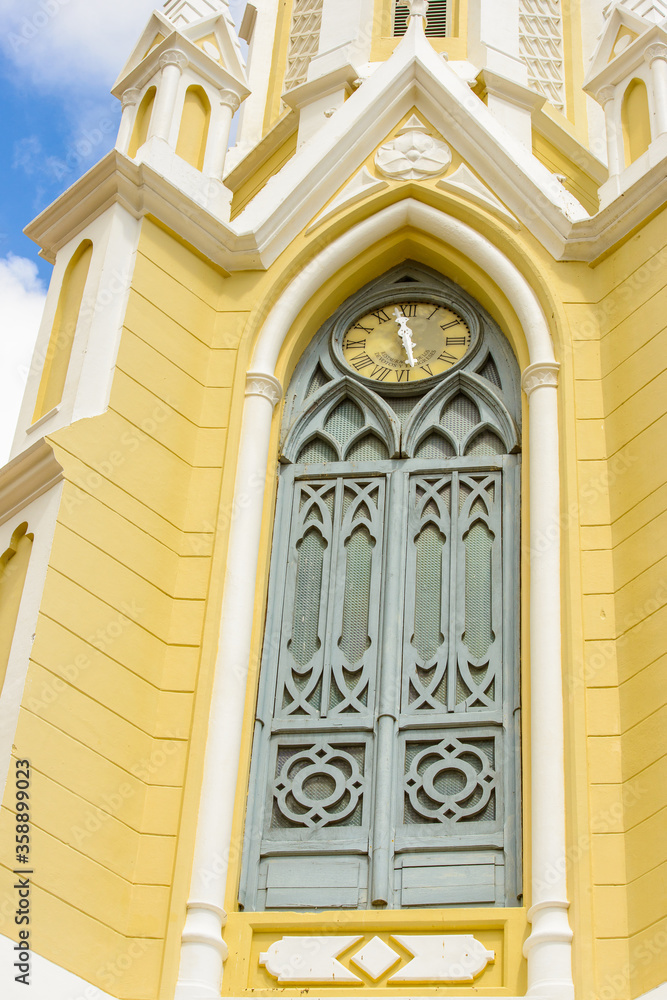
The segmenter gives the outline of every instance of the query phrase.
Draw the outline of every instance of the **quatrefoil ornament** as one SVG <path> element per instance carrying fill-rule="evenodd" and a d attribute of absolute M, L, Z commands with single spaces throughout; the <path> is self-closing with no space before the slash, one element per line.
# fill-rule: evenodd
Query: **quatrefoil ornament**
<path fill-rule="evenodd" d="M 422 123 L 417 123 L 414 127 L 405 129 L 395 138 L 381 146 L 376 153 L 375 164 L 379 172 L 389 178 L 399 180 L 421 180 L 440 175 L 448 168 L 452 160 L 452 151 L 446 143 L 428 134 Z"/>

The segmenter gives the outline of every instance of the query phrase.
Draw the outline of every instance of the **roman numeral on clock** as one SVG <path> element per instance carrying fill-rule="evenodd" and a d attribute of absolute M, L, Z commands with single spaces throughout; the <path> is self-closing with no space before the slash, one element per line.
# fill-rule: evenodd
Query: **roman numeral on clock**
<path fill-rule="evenodd" d="M 454 362 L 458 359 L 454 355 L 447 351 L 444 351 L 438 358 L 439 361 Z"/>
<path fill-rule="evenodd" d="M 344 348 L 347 350 L 359 350 L 363 351 L 366 346 L 366 339 L 353 341 L 348 339 L 344 344 Z"/>
<path fill-rule="evenodd" d="M 461 322 L 460 320 L 455 320 L 449 322 L 445 324 L 440 324 L 442 330 L 444 331 L 460 326 Z"/>
<path fill-rule="evenodd" d="M 413 318 L 417 316 L 418 303 L 407 303 L 399 306 L 403 313 L 406 318 Z"/>
<path fill-rule="evenodd" d="M 371 334 L 373 331 L 372 327 L 363 326 L 360 322 L 355 323 L 350 329 L 353 330 L 360 330 L 367 334 Z"/>
<path fill-rule="evenodd" d="M 379 323 L 390 321 L 391 319 L 390 315 L 382 308 L 374 311 L 370 314 L 377 319 Z"/>
<path fill-rule="evenodd" d="M 399 383 L 403 381 L 409 382 L 411 373 L 409 369 L 398 369 L 396 372 L 397 377 L 396 381 Z"/>
<path fill-rule="evenodd" d="M 351 365 L 359 372 L 370 366 L 374 365 L 373 360 L 365 353 L 363 353 L 350 360 Z"/>
<path fill-rule="evenodd" d="M 372 372 L 370 374 L 371 378 L 377 381 L 384 381 L 387 377 L 391 369 L 384 367 L 376 365 Z"/>
<path fill-rule="evenodd" d="M 422 371 L 427 372 L 425 373 L 429 376 L 433 376 L 433 372 L 431 366 L 427 364 L 420 366 Z"/>
<path fill-rule="evenodd" d="M 466 337 L 446 337 L 446 346 L 465 346 L 466 341 Z"/>

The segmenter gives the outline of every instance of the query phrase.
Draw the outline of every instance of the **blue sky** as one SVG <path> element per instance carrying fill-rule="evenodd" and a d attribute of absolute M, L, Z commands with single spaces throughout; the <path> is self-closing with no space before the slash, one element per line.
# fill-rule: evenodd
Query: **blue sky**
<path fill-rule="evenodd" d="M 108 93 L 154 7 L 162 8 L 159 0 L 29 0 L 0 0 L 0 104 L 3 128 L 0 151 L 0 466 L 7 460 L 23 391 L 25 370 L 29 365 L 52 267 L 38 256 L 38 247 L 22 233 L 23 228 L 114 145 L 120 116 L 120 104 Z M 231 9 L 238 22 L 245 4 L 242 0 L 232 0 Z"/>

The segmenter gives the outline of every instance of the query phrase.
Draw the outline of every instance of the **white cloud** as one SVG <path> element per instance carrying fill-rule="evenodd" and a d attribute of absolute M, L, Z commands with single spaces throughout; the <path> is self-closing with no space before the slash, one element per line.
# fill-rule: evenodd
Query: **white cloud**
<path fill-rule="evenodd" d="M 0 34 L 5 55 L 36 84 L 46 87 L 73 88 L 91 83 L 112 84 L 155 6 L 154 0 L 108 0 L 0 0 Z"/>
<path fill-rule="evenodd" d="M 39 277 L 36 264 L 28 259 L 10 254 L 4 258 L 0 258 L 0 309 L 2 313 L 2 332 L 0 342 L 0 351 L 3 359 L 0 382 L 0 465 L 4 464 L 8 458 L 25 386 L 26 373 L 29 368 L 45 302 L 45 288 Z"/>
<path fill-rule="evenodd" d="M 138 39 L 153 9 L 162 9 L 162 4 L 153 0 L 62 0 L 0 0 L 0 44 L 6 56 L 36 84 L 46 87 L 78 88 L 89 83 L 111 86 Z M 245 5 L 241 0 L 232 0 L 230 9 L 238 21 Z"/>

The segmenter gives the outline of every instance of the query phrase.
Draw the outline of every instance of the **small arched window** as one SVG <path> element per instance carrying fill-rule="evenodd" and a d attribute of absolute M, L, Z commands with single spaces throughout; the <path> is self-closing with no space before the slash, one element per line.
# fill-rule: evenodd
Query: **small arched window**
<path fill-rule="evenodd" d="M 147 140 L 149 132 L 150 126 L 156 94 L 156 87 L 150 87 L 143 97 L 139 106 L 136 116 L 130 144 L 128 150 L 128 156 L 133 159 L 139 150 Z"/>
<path fill-rule="evenodd" d="M 62 401 L 73 344 L 92 256 L 93 246 L 91 240 L 85 240 L 79 246 L 70 260 L 64 276 L 51 334 L 47 348 L 33 418 L 34 423 Z"/>
<path fill-rule="evenodd" d="M 11 545 L 0 557 L 0 694 L 3 687 L 28 569 L 34 536 L 27 532 L 28 524 L 24 523 L 17 528 L 12 537 Z"/>
<path fill-rule="evenodd" d="M 372 387 L 343 366 L 335 345 L 341 311 L 322 329 L 297 368 L 287 398 L 267 616 L 251 773 L 240 902 L 246 909 L 395 908 L 518 904 L 520 841 L 518 622 L 519 401 L 517 364 L 505 340 L 485 312 L 468 300 L 465 313 L 478 323 L 472 345 L 450 372 L 409 393 L 402 379 Z M 373 348 L 394 365 L 397 325 L 389 319 L 393 303 L 404 301 L 403 318 L 413 317 L 415 361 L 429 370 L 437 354 L 427 345 L 427 313 L 465 300 L 462 291 L 419 265 L 402 265 L 341 307 L 347 317 L 367 316 L 347 329 L 356 338 L 379 316 L 386 345 Z M 460 340 L 452 313 L 442 317 L 442 344 Z"/>
<path fill-rule="evenodd" d="M 202 86 L 195 85 L 188 88 L 186 91 L 176 153 L 198 170 L 203 169 L 209 130 L 211 111 L 211 104 Z"/>
<path fill-rule="evenodd" d="M 651 140 L 651 127 L 648 95 L 645 83 L 639 79 L 633 79 L 624 93 L 621 113 L 626 167 L 635 161 L 648 150 Z"/>

